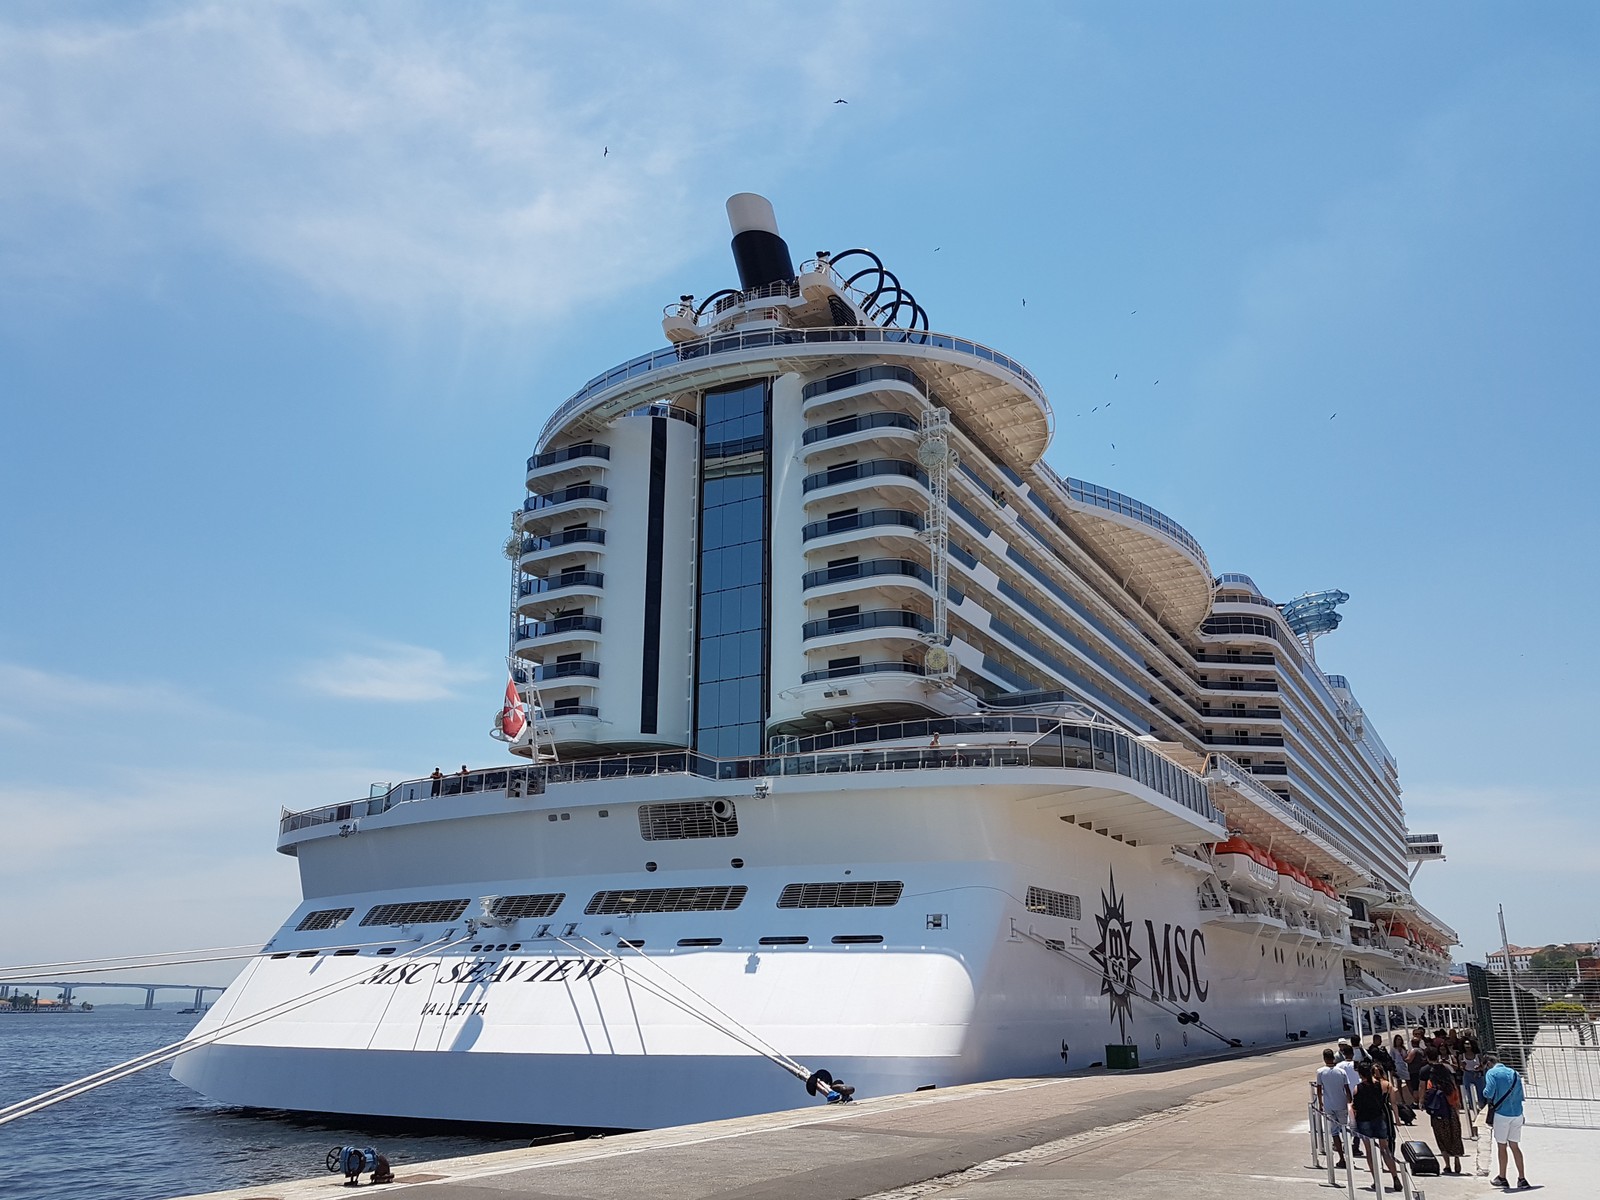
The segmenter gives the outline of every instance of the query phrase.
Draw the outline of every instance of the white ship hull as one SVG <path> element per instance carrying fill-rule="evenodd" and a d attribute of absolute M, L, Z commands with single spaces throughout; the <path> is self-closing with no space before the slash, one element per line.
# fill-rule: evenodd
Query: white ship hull
<path fill-rule="evenodd" d="M 738 1037 L 853 1083 L 862 1097 L 1002 1077 L 1056 1074 L 1106 1060 L 1108 1044 L 1136 1045 L 1142 1062 L 1214 1052 L 1233 1039 L 1248 1047 L 1340 1030 L 1341 949 L 1239 927 L 1201 908 L 1195 871 L 1168 863 L 1168 845 L 1129 845 L 1060 819 L 1075 790 L 971 783 L 946 771 L 937 783 L 911 775 L 823 792 L 778 789 L 767 798 L 738 797 L 738 837 L 646 844 L 628 799 L 655 798 L 671 778 L 571 785 L 584 804 L 533 804 L 496 794 L 424 801 L 363 822 L 359 834 L 301 841 L 302 868 L 313 882 L 412 871 L 418 888 L 317 895 L 315 909 L 441 897 L 563 892 L 567 898 L 556 918 L 485 930 L 443 953 L 375 957 L 375 928 L 280 934 L 209 1013 L 197 1036 L 323 989 L 333 993 L 182 1056 L 173 1074 L 216 1100 L 250 1106 L 423 1118 L 636 1129 L 814 1104 L 801 1082 Z M 734 911 L 582 916 L 586 900 L 607 888 L 747 886 L 747 899 Z M 785 885 L 816 880 L 899 881 L 904 889 L 892 907 L 777 909 Z M 517 860 L 614 866 L 612 870 L 518 876 L 447 870 Z M 1028 910 L 1030 885 L 1082 898 L 1077 920 Z M 404 935 L 450 941 L 469 936 L 460 922 Z M 679 948 L 679 939 L 717 938 L 720 947 Z M 424 810 L 449 804 L 451 820 L 428 821 Z M 1177 1012 L 1197 1012 L 1206 1028 L 1178 1023 Z M 762 938 L 803 938 L 806 945 L 762 945 Z M 874 937 L 882 943 L 835 944 L 834 938 Z M 419 945 L 396 938 L 397 955 Z"/>

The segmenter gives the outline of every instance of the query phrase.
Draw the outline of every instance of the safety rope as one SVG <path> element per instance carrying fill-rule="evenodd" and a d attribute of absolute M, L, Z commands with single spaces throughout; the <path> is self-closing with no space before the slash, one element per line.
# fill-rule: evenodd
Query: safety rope
<path fill-rule="evenodd" d="M 197 1036 L 191 1036 L 25 1099 L 0 1108 L 0 1126 L 4 1125 L 177 1057 L 191 1050 L 205 1046 L 269 1020 L 278 1018 L 316 1001 L 367 981 L 370 973 L 364 971 L 217 1027 Z M 442 952 L 471 939 L 468 935 L 451 941 L 441 938 L 386 960 L 393 963 L 430 951 Z"/>

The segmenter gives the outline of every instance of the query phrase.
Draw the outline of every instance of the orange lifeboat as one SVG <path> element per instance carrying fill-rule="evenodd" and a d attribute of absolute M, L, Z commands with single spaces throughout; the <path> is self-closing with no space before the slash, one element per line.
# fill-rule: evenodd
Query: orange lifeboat
<path fill-rule="evenodd" d="M 1314 895 L 1309 879 L 1304 872 L 1290 864 L 1279 862 L 1276 866 L 1277 873 L 1276 892 L 1281 899 L 1300 908 L 1308 907 L 1311 903 Z"/>
<path fill-rule="evenodd" d="M 1241 837 L 1233 837 L 1216 844 L 1213 850 L 1213 864 L 1218 878 L 1234 890 L 1264 895 L 1272 892 L 1277 887 L 1278 879 L 1276 867 L 1270 855 Z"/>

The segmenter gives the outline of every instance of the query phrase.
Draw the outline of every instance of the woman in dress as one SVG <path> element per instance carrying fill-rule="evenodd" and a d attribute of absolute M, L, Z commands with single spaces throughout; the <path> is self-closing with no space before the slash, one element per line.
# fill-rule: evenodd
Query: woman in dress
<path fill-rule="evenodd" d="M 1351 1102 L 1356 1137 L 1370 1139 L 1372 1144 L 1381 1150 L 1384 1166 L 1391 1174 L 1394 1189 L 1398 1192 L 1402 1188 L 1393 1154 L 1394 1142 L 1393 1107 L 1395 1102 L 1392 1089 L 1375 1076 L 1373 1065 L 1370 1061 L 1356 1064 L 1359 1081 Z M 1376 1191 L 1378 1168 L 1375 1155 L 1369 1151 L 1367 1156 Z"/>
<path fill-rule="evenodd" d="M 1429 1047 L 1426 1052 L 1426 1061 L 1421 1074 L 1421 1085 L 1424 1091 L 1423 1106 L 1429 1116 L 1442 1165 L 1442 1173 L 1460 1175 L 1464 1148 L 1459 1117 L 1460 1095 L 1453 1073 L 1441 1060 L 1437 1049 Z"/>

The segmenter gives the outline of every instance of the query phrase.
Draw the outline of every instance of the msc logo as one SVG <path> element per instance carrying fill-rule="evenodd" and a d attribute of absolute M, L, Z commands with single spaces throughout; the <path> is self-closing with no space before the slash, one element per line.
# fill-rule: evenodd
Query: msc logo
<path fill-rule="evenodd" d="M 1190 1000 L 1205 1003 L 1210 988 L 1201 968 L 1206 949 L 1203 932 L 1166 923 L 1158 936 L 1153 921 L 1145 919 L 1148 954 L 1141 956 L 1133 947 L 1133 927 L 1126 911 L 1126 896 L 1117 894 L 1113 872 L 1108 874 L 1108 889 L 1101 894 L 1101 912 L 1095 916 L 1100 941 L 1089 953 L 1102 970 L 1101 994 L 1108 997 L 1109 1018 L 1118 1024 L 1121 1040 L 1127 1042 L 1127 1024 L 1133 1019 L 1132 1002 L 1142 989 L 1135 973 L 1142 963 L 1149 962 L 1148 998 L 1173 1003 Z"/>

